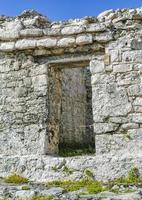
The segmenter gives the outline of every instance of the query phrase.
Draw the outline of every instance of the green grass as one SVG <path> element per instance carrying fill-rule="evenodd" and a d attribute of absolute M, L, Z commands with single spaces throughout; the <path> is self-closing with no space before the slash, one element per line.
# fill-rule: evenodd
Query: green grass
<path fill-rule="evenodd" d="M 54 199 L 50 196 L 34 196 L 34 198 L 33 196 L 31 200 L 52 200 Z"/>
<path fill-rule="evenodd" d="M 53 181 L 48 183 L 48 186 L 56 186 L 64 188 L 65 190 L 69 192 L 74 191 L 76 191 L 82 188 L 86 188 L 87 192 L 93 194 L 95 194 L 106 190 L 106 189 L 101 182 L 95 181 L 97 180 L 81 179 L 83 180 L 75 181 Z"/>
<path fill-rule="evenodd" d="M 21 176 L 14 173 L 14 174 L 8 176 L 4 179 L 6 183 L 10 183 L 19 184 L 27 183 L 30 181 L 26 178 Z"/>

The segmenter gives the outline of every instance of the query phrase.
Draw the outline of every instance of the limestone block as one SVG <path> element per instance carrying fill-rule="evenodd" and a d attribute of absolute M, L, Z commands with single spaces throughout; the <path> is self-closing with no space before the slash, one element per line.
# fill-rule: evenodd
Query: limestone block
<path fill-rule="evenodd" d="M 113 72 L 116 73 L 120 73 L 125 72 L 132 71 L 133 65 L 131 64 L 119 64 L 117 65 L 113 65 Z"/>
<path fill-rule="evenodd" d="M 125 123 L 127 124 L 122 124 L 121 128 L 125 130 L 134 129 L 138 129 L 139 128 L 139 124 L 135 123 Z"/>
<path fill-rule="evenodd" d="M 142 114 L 140 113 L 132 113 L 134 114 L 130 114 L 128 115 L 132 118 L 132 122 L 136 123 L 140 123 L 141 125 L 142 121 Z"/>
<path fill-rule="evenodd" d="M 131 96 L 136 96 L 141 95 L 140 89 L 140 85 L 138 84 L 134 84 L 136 85 L 132 85 L 127 88 L 128 95 Z"/>
<path fill-rule="evenodd" d="M 106 43 L 114 39 L 113 38 L 113 37 L 111 32 L 104 32 L 106 33 L 101 33 L 95 36 L 94 35 L 94 40 L 102 43 Z"/>
<path fill-rule="evenodd" d="M 66 38 L 60 39 L 57 44 L 58 47 L 68 47 L 69 45 L 69 47 L 74 45 L 75 43 L 75 38 L 73 37 L 68 37 Z"/>
<path fill-rule="evenodd" d="M 104 74 L 100 73 L 95 73 L 97 74 L 93 74 L 91 78 L 91 83 L 93 87 L 95 84 L 104 84 L 112 82 L 116 81 L 115 80 L 115 76 L 113 75 Z"/>
<path fill-rule="evenodd" d="M 95 59 L 91 61 L 90 64 L 90 70 L 92 74 L 99 73 L 105 72 L 103 71 L 105 70 L 104 61 L 103 60 L 99 60 Z"/>
<path fill-rule="evenodd" d="M 111 60 L 112 64 L 114 62 L 120 62 L 121 60 L 121 55 L 119 51 L 120 50 L 111 50 L 110 52 L 111 56 Z"/>
<path fill-rule="evenodd" d="M 17 97 L 23 97 L 27 96 L 27 89 L 24 87 L 20 87 L 16 88 L 16 91 Z"/>
<path fill-rule="evenodd" d="M 54 187 L 50 188 L 51 189 L 41 191 L 40 194 L 42 196 L 58 196 L 64 193 L 64 189 L 59 187 Z"/>
<path fill-rule="evenodd" d="M 4 42 L 6 43 L 1 43 L 0 46 L 0 51 L 13 51 L 15 48 L 15 42 Z"/>
<path fill-rule="evenodd" d="M 21 200 L 30 199 L 36 194 L 35 191 L 27 190 L 28 191 L 24 190 L 20 190 L 22 191 L 17 191 L 15 195 L 15 197 L 21 199 Z"/>
<path fill-rule="evenodd" d="M 134 100 L 133 105 L 136 106 L 142 106 L 142 97 L 138 97 Z"/>
<path fill-rule="evenodd" d="M 40 87 L 48 85 L 47 84 L 47 76 L 45 75 L 41 75 L 33 77 L 32 78 L 32 83 L 34 87 L 35 92 L 36 90 L 40 90 Z"/>
<path fill-rule="evenodd" d="M 15 48 L 21 50 L 28 49 L 32 49 L 36 47 L 37 45 L 37 41 L 36 40 L 28 39 L 24 39 L 22 40 L 18 40 L 15 45 Z"/>
<path fill-rule="evenodd" d="M 118 74 L 116 79 L 118 83 L 118 85 L 122 86 L 125 85 L 123 86 L 127 85 L 125 86 L 129 85 L 127 86 L 131 85 L 140 84 L 141 79 L 140 81 L 140 79 L 139 72 L 135 71 L 129 71 L 131 72 L 123 73 Z"/>
<path fill-rule="evenodd" d="M 37 36 L 38 37 L 43 35 L 43 30 L 41 29 L 24 29 L 26 30 L 21 30 L 20 32 L 20 36 L 25 37 L 33 37 Z"/>
<path fill-rule="evenodd" d="M 19 31 L 24 28 L 23 27 L 23 26 L 21 22 L 17 20 L 9 22 L 7 22 L 5 24 L 5 30 L 12 31 L 10 30 L 15 31 Z"/>
<path fill-rule="evenodd" d="M 43 31 L 44 35 L 49 36 L 57 36 L 61 34 L 61 29 L 59 28 L 46 28 L 48 29 L 43 29 Z"/>
<path fill-rule="evenodd" d="M 119 124 L 128 123 L 128 125 L 130 121 L 131 123 L 131 118 L 127 116 L 128 117 L 123 117 L 117 116 L 119 117 L 111 117 L 109 118 L 109 122 L 116 123 L 117 124 L 118 123 Z"/>
<path fill-rule="evenodd" d="M 81 35 L 77 36 L 76 40 L 76 44 L 80 45 L 91 44 L 93 42 L 93 38 L 91 34 L 83 34 L 85 35 Z"/>
<path fill-rule="evenodd" d="M 141 113 L 142 113 L 142 106 L 133 106 L 134 112 Z"/>
<path fill-rule="evenodd" d="M 0 29 L 0 40 L 13 40 L 19 38 L 19 31 L 11 30 L 6 31 L 2 29 Z"/>
<path fill-rule="evenodd" d="M 69 35 L 81 33 L 85 31 L 85 26 L 80 26 L 82 25 L 78 26 L 70 26 L 64 27 L 61 31 L 62 34 L 65 35 Z"/>
<path fill-rule="evenodd" d="M 49 73 L 47 72 L 48 70 L 47 71 L 48 67 L 47 64 L 43 64 L 39 65 L 34 65 L 34 69 L 32 71 L 31 69 L 30 76 L 37 76 Z"/>
<path fill-rule="evenodd" d="M 93 23 L 95 24 L 89 24 L 86 30 L 86 32 L 102 32 L 106 30 L 106 26 L 104 24 L 100 24 L 96 23 L 97 24 Z"/>
<path fill-rule="evenodd" d="M 118 125 L 117 124 L 109 123 L 95 123 L 94 126 L 94 133 L 97 134 L 104 134 L 110 132 L 114 132 L 118 127 Z"/>
<path fill-rule="evenodd" d="M 141 64 L 142 60 L 142 50 L 137 50 L 133 51 L 128 51 L 123 53 L 122 56 L 122 61 L 127 62 L 140 62 Z"/>
<path fill-rule="evenodd" d="M 112 152 L 110 153 L 118 153 L 118 151 L 123 152 L 123 153 L 126 152 L 132 153 L 135 152 L 139 152 L 139 151 L 142 147 L 142 129 L 130 129 L 132 130 L 128 130 L 128 132 L 124 134 L 114 134 L 112 135 L 110 134 L 96 135 L 96 153 L 99 154 Z"/>
<path fill-rule="evenodd" d="M 47 39 L 41 39 L 37 41 L 37 46 L 40 47 L 44 47 L 48 48 L 55 47 L 57 43 L 57 39 L 49 38 L 45 38 Z"/>
<path fill-rule="evenodd" d="M 24 26 L 28 27 L 35 26 L 39 26 L 38 18 L 34 17 L 36 18 L 30 19 L 31 18 L 23 20 L 23 22 Z"/>
<path fill-rule="evenodd" d="M 106 85 L 102 86 L 103 85 L 93 88 L 92 92 L 93 110 L 93 116 L 97 115 L 102 116 L 124 116 L 129 113 L 132 109 L 132 106 L 128 99 L 127 95 L 126 90 L 121 88 L 117 88 L 115 84 L 114 83 L 113 91 L 112 89 L 110 94 L 110 92 L 106 90 Z"/>

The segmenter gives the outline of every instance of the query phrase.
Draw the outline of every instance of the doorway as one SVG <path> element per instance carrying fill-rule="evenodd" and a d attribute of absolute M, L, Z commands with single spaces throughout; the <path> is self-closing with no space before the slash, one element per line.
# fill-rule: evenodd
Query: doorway
<path fill-rule="evenodd" d="M 78 63 L 68 63 L 62 64 L 50 65 L 48 74 L 49 80 L 49 97 L 48 106 L 49 110 L 48 117 L 49 115 L 48 124 L 48 144 L 47 146 L 48 150 L 48 154 L 53 154 L 51 155 L 57 154 L 62 155 L 67 153 L 69 154 L 74 152 L 79 153 L 90 153 L 95 151 L 95 138 L 93 128 L 92 100 L 91 74 L 89 66 L 89 62 L 82 65 L 79 61 Z"/>

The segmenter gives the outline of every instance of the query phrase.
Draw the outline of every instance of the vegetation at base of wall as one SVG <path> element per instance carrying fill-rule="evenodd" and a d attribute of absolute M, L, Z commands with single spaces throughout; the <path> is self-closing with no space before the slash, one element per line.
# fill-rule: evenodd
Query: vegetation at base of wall
<path fill-rule="evenodd" d="M 48 186 L 56 186 L 64 188 L 65 190 L 69 192 L 76 191 L 82 188 L 85 188 L 87 192 L 87 193 L 94 194 L 104 191 L 108 190 L 107 189 L 102 183 L 95 180 L 83 179 L 82 180 L 76 181 L 59 181 L 61 180 L 57 181 L 53 181 L 48 183 Z"/>
<path fill-rule="evenodd" d="M 70 157 L 83 155 L 94 154 L 95 152 L 95 148 L 91 147 L 87 147 L 87 148 L 74 149 L 68 148 L 63 148 L 59 150 L 59 156 L 66 157 Z"/>
<path fill-rule="evenodd" d="M 30 181 L 26 178 L 21 176 L 14 173 L 14 174 L 8 176 L 4 179 L 6 183 L 10 183 L 19 184 L 27 183 Z"/>
<path fill-rule="evenodd" d="M 34 198 L 33 196 L 31 200 L 52 200 L 54 199 L 50 196 L 34 196 Z"/>
<path fill-rule="evenodd" d="M 117 193 L 119 193 L 121 189 L 119 191 L 119 187 L 118 189 L 113 189 L 113 186 L 118 185 L 125 185 L 126 187 L 123 193 L 133 192 L 135 190 L 128 188 L 127 189 L 127 185 L 129 188 L 129 184 L 142 183 L 142 179 L 139 174 L 139 170 L 135 167 L 134 167 L 128 172 L 128 176 L 126 177 L 121 177 L 105 183 L 97 181 L 92 178 L 93 174 L 89 169 L 87 169 L 83 172 L 89 177 L 87 179 L 83 179 L 78 181 L 74 181 L 68 180 L 69 181 L 60 180 L 56 180 L 48 183 L 47 185 L 51 187 L 54 186 L 61 187 L 65 189 L 67 192 L 76 191 L 82 188 L 86 189 L 85 190 L 85 193 L 83 192 L 85 194 L 94 194 L 105 191 L 111 191 Z"/>
<path fill-rule="evenodd" d="M 132 169 L 128 172 L 128 176 L 126 177 L 122 177 L 115 179 L 108 184 L 112 185 L 118 185 L 123 184 L 125 185 L 137 183 L 142 183 L 142 176 L 141 178 L 139 172 L 138 168 L 135 167 L 131 168 Z"/>

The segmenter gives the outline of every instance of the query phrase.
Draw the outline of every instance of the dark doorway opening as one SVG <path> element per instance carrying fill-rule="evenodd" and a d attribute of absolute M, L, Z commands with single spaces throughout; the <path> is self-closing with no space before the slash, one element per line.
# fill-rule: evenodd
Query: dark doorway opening
<path fill-rule="evenodd" d="M 62 65 L 58 66 L 58 65 L 49 67 L 49 109 L 48 132 L 48 147 L 47 145 L 48 153 L 50 154 L 69 155 L 67 156 L 75 155 L 79 155 L 85 153 L 95 153 L 95 138 L 93 130 L 92 98 L 91 75 L 89 67 L 85 67 L 80 64 L 70 65 L 67 64 L 63 66 Z"/>

